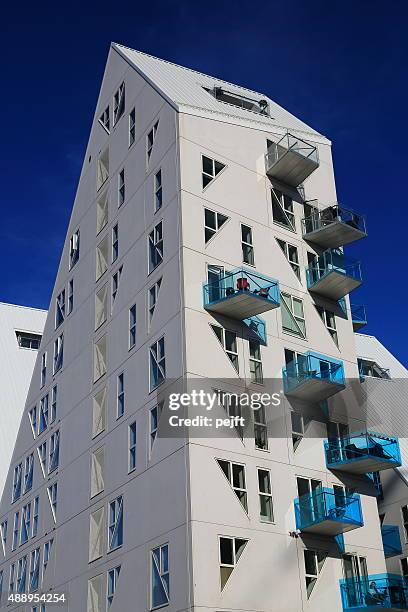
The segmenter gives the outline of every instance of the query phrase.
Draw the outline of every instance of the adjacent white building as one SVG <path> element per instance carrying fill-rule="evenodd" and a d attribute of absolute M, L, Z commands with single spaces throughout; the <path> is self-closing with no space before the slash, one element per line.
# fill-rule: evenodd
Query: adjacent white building
<path fill-rule="evenodd" d="M 61 609 L 79 612 L 170 610 L 288 612 L 332 610 L 408 609 L 402 574 L 388 575 L 377 505 L 378 478 L 367 474 L 398 466 L 398 441 L 387 434 L 366 432 L 372 421 L 360 410 L 360 373 L 354 331 L 364 324 L 364 312 L 350 305 L 348 294 L 361 284 L 361 264 L 347 257 L 341 247 L 366 236 L 365 216 L 337 204 L 330 141 L 259 92 L 255 92 L 112 43 L 43 336 L 0 507 L 2 607 L 21 610 L 22 593 L 50 592 L 67 597 Z M 208 391 L 221 390 L 222 402 L 204 413 L 218 419 L 239 418 L 221 437 L 212 430 L 174 430 L 169 425 L 169 414 L 167 396 L 186 387 L 186 380 Z M 279 394 L 279 404 L 248 411 L 225 395 L 273 390 Z"/>

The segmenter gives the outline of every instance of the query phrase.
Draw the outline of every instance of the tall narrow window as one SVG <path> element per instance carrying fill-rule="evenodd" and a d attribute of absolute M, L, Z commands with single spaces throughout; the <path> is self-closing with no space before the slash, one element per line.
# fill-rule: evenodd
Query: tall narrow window
<path fill-rule="evenodd" d="M 260 517 L 261 521 L 270 522 L 274 522 L 273 505 L 271 487 L 270 471 L 262 468 L 257 468 L 258 480 L 258 489 L 260 509 Z"/>
<path fill-rule="evenodd" d="M 252 235 L 252 228 L 248 226 L 241 224 L 241 238 L 242 254 L 243 262 L 250 265 L 254 265 L 254 251 Z"/>
<path fill-rule="evenodd" d="M 222 163 L 214 159 L 202 155 L 202 188 L 205 189 L 220 173 L 226 166 Z"/>
<path fill-rule="evenodd" d="M 36 548 L 31 552 L 30 561 L 29 584 L 29 591 L 31 592 L 35 591 L 39 588 L 40 570 L 40 548 Z"/>
<path fill-rule="evenodd" d="M 72 279 L 71 278 L 68 284 L 68 308 L 67 313 L 68 315 L 72 313 L 74 305 L 74 280 Z"/>
<path fill-rule="evenodd" d="M 400 559 L 401 567 L 401 571 L 402 575 L 406 581 L 408 578 L 408 558 L 406 557 Z"/>
<path fill-rule="evenodd" d="M 163 225 L 160 221 L 149 234 L 149 273 L 162 263 L 163 259 Z"/>
<path fill-rule="evenodd" d="M 225 537 L 219 537 L 219 544 L 220 570 L 221 591 L 224 588 L 247 544 L 248 540 L 239 538 Z"/>
<path fill-rule="evenodd" d="M 106 190 L 100 197 L 97 201 L 97 209 L 96 232 L 97 236 L 108 223 L 108 216 L 109 206 L 108 191 Z"/>
<path fill-rule="evenodd" d="M 129 127 L 128 125 L 129 133 L 129 147 L 133 145 L 135 141 L 135 130 L 136 126 L 135 119 L 135 108 L 134 108 L 130 111 L 129 116 Z"/>
<path fill-rule="evenodd" d="M 136 343 L 136 306 L 134 303 L 129 310 L 129 349 L 130 349 L 134 347 Z"/>
<path fill-rule="evenodd" d="M 47 443 L 46 441 L 40 445 L 37 449 L 40 464 L 43 474 L 44 478 L 46 475 L 47 453 Z"/>
<path fill-rule="evenodd" d="M 117 588 L 117 584 L 121 568 L 120 565 L 108 571 L 107 578 L 107 606 L 108 608 L 112 605 L 115 593 Z"/>
<path fill-rule="evenodd" d="M 99 191 L 109 178 L 109 149 L 107 148 L 99 154 L 97 162 L 97 191 Z"/>
<path fill-rule="evenodd" d="M 79 260 L 80 246 L 80 231 L 78 228 L 72 235 L 70 239 L 69 256 L 69 269 L 71 270 Z"/>
<path fill-rule="evenodd" d="M 106 387 L 105 387 L 95 395 L 93 399 L 93 405 L 92 428 L 92 438 L 96 437 L 105 430 L 106 420 L 107 396 Z"/>
<path fill-rule="evenodd" d="M 146 146 L 147 156 L 147 163 L 149 162 L 152 152 L 152 151 L 156 136 L 159 122 L 157 121 L 149 132 L 147 136 Z"/>
<path fill-rule="evenodd" d="M 32 452 L 31 454 L 26 457 L 25 463 L 24 478 L 23 495 L 30 491 L 33 485 L 33 474 L 34 460 L 34 456 Z"/>
<path fill-rule="evenodd" d="M 109 503 L 109 511 L 108 542 L 108 550 L 113 550 L 123 545 L 123 497 L 120 496 Z"/>
<path fill-rule="evenodd" d="M 161 168 L 154 176 L 154 200 L 155 204 L 154 206 L 155 212 L 159 210 L 162 206 L 162 175 Z"/>
<path fill-rule="evenodd" d="M 91 457 L 91 472 L 90 493 L 90 497 L 92 498 L 101 493 L 104 489 L 104 477 L 105 457 L 104 448 L 102 447 L 92 452 Z"/>
<path fill-rule="evenodd" d="M 113 99 L 113 125 L 115 126 L 124 113 L 125 111 L 125 84 L 123 81 L 115 93 Z"/>
<path fill-rule="evenodd" d="M 25 593 L 26 589 L 27 575 L 27 555 L 19 559 L 17 565 L 17 593 L 21 594 Z"/>
<path fill-rule="evenodd" d="M 39 496 L 36 496 L 33 502 L 33 509 L 32 532 L 31 537 L 35 537 L 36 536 L 38 532 L 39 516 Z"/>
<path fill-rule="evenodd" d="M 122 206 L 122 205 L 125 201 L 125 170 L 123 169 L 119 172 L 118 177 L 118 207 Z"/>
<path fill-rule="evenodd" d="M 87 612 L 101 612 L 103 605 L 103 573 L 93 577 L 88 580 Z"/>
<path fill-rule="evenodd" d="M 95 330 L 97 330 L 106 322 L 108 314 L 108 286 L 104 284 L 95 294 Z"/>
<path fill-rule="evenodd" d="M 136 449 L 137 433 L 137 429 L 136 422 L 134 422 L 129 425 L 129 472 L 136 468 Z"/>
<path fill-rule="evenodd" d="M 249 353 L 250 371 L 251 381 L 257 383 L 263 383 L 263 375 L 260 344 L 259 341 L 253 340 L 249 340 Z"/>
<path fill-rule="evenodd" d="M 54 344 L 54 351 L 53 372 L 54 374 L 62 368 L 63 364 L 63 357 L 64 337 L 62 333 L 58 338 L 55 339 Z"/>
<path fill-rule="evenodd" d="M 120 277 L 123 269 L 122 265 L 112 276 L 112 287 L 111 304 L 111 308 L 113 308 L 113 305 L 116 299 L 117 294 L 119 285 Z"/>
<path fill-rule="evenodd" d="M 267 425 L 265 411 L 265 407 L 266 406 L 262 405 L 258 408 L 253 411 L 254 415 L 254 439 L 256 448 L 262 450 L 268 450 L 268 438 Z"/>
<path fill-rule="evenodd" d="M 28 540 L 30 536 L 31 522 L 31 502 L 27 504 L 22 508 L 21 528 L 20 535 L 20 545 L 25 544 Z"/>
<path fill-rule="evenodd" d="M 214 237 L 229 218 L 225 215 L 221 213 L 212 211 L 212 210 L 206 208 L 204 211 L 205 218 L 204 222 L 205 236 L 205 243 L 209 242 L 210 239 Z"/>
<path fill-rule="evenodd" d="M 408 505 L 404 505 L 401 509 L 402 519 L 403 528 L 404 528 L 405 539 L 408 543 Z"/>
<path fill-rule="evenodd" d="M 168 604 L 170 600 L 170 583 L 169 560 L 169 548 L 167 543 L 152 550 L 151 555 L 151 610 Z"/>
<path fill-rule="evenodd" d="M 110 111 L 109 104 L 104 111 L 102 113 L 99 118 L 99 122 L 104 128 L 109 135 L 110 131 Z"/>
<path fill-rule="evenodd" d="M 102 507 L 90 513 L 89 538 L 89 555 L 88 559 L 90 563 L 102 557 L 103 553 L 105 535 L 104 537 L 105 527 L 105 508 Z"/>
<path fill-rule="evenodd" d="M 308 599 L 316 583 L 326 557 L 324 553 L 311 550 L 304 550 L 305 578 L 307 595 Z"/>
<path fill-rule="evenodd" d="M 107 368 L 107 343 L 106 336 L 103 336 L 100 340 L 95 343 L 94 348 L 94 383 L 98 380 L 104 375 L 106 374 Z"/>
<path fill-rule="evenodd" d="M 54 521 L 55 523 L 56 521 L 57 504 L 58 486 L 56 482 L 55 483 L 51 485 L 47 488 L 47 492 L 51 509 Z"/>
<path fill-rule="evenodd" d="M 149 446 L 151 452 L 155 441 L 157 437 L 159 421 L 162 411 L 163 405 L 161 403 L 150 409 L 149 428 L 150 436 L 150 441 Z"/>
<path fill-rule="evenodd" d="M 48 428 L 49 422 L 49 394 L 47 393 L 40 401 L 39 422 L 39 426 L 38 433 L 39 435 Z"/>
<path fill-rule="evenodd" d="M 300 280 L 300 269 L 298 251 L 297 247 L 290 244 L 280 239 L 276 238 L 278 244 L 283 252 L 291 267 L 295 273 L 298 279 Z"/>
<path fill-rule="evenodd" d="M 58 328 L 63 322 L 65 318 L 65 289 L 63 289 L 57 296 L 56 300 L 55 311 L 55 328 Z"/>
<path fill-rule="evenodd" d="M 245 470 L 245 466 L 241 464 L 235 463 L 229 461 L 216 459 L 218 464 L 243 507 L 246 512 L 248 512 L 246 483 Z"/>
<path fill-rule="evenodd" d="M 14 515 L 13 528 L 12 549 L 13 552 L 17 547 L 19 538 L 19 524 L 20 514 L 18 510 Z"/>
<path fill-rule="evenodd" d="M 165 345 L 164 336 L 150 346 L 150 390 L 152 391 L 157 387 L 165 380 L 166 376 L 165 351 Z"/>
<path fill-rule="evenodd" d="M 112 263 L 115 262 L 119 255 L 119 241 L 118 224 L 115 224 L 113 228 L 112 229 Z"/>
<path fill-rule="evenodd" d="M 124 415 L 125 409 L 125 378 L 124 371 L 117 376 L 117 419 Z"/>
<path fill-rule="evenodd" d="M 47 364 L 47 352 L 44 352 L 41 356 L 41 386 L 42 388 L 45 384 L 46 380 Z"/>
<path fill-rule="evenodd" d="M 303 300 L 282 292 L 281 295 L 282 299 L 281 303 L 282 309 L 281 311 L 282 315 L 282 325 L 283 331 L 306 339 L 306 328 L 303 305 Z"/>
<path fill-rule="evenodd" d="M 9 591 L 10 593 L 14 593 L 15 585 L 15 563 L 12 563 L 10 566 L 9 586 Z"/>
<path fill-rule="evenodd" d="M 235 369 L 239 372 L 239 367 L 238 354 L 236 333 L 232 331 L 224 329 L 220 326 L 216 325 L 211 325 L 214 332 L 221 344 Z"/>
<path fill-rule="evenodd" d="M 45 574 L 49 563 L 51 552 L 53 544 L 53 538 L 51 538 L 51 539 L 44 543 L 43 552 L 43 568 L 42 573 L 43 579 Z"/>
<path fill-rule="evenodd" d="M 149 322 L 151 321 L 155 310 L 158 298 L 160 288 L 162 280 L 162 278 L 160 278 L 149 290 Z"/>
<path fill-rule="evenodd" d="M 35 439 L 37 432 L 37 406 L 34 406 L 34 407 L 30 409 L 28 414 L 33 436 Z"/>
<path fill-rule="evenodd" d="M 106 237 L 97 245 L 96 250 L 96 272 L 95 279 L 97 282 L 108 269 L 108 265 L 109 257 L 108 259 L 109 245 L 109 240 L 108 236 L 104 236 Z"/>
<path fill-rule="evenodd" d="M 12 503 L 19 499 L 21 495 L 22 485 L 22 474 L 23 466 L 21 462 L 15 466 L 14 471 L 13 477 L 12 494 Z"/>
<path fill-rule="evenodd" d="M 338 346 L 338 338 L 336 326 L 336 321 L 334 312 L 330 311 L 325 308 L 316 305 L 316 308 L 325 326 L 336 345 Z"/>
<path fill-rule="evenodd" d="M 273 222 L 277 224 L 281 225 L 290 230 L 296 231 L 293 201 L 289 196 L 276 189 L 271 189 Z"/>
<path fill-rule="evenodd" d="M 0 531 L 1 543 L 4 556 L 6 556 L 7 538 L 8 523 L 7 519 L 1 523 L 0 527 Z"/>
<path fill-rule="evenodd" d="M 303 415 L 296 412 L 291 412 L 292 436 L 293 449 L 296 450 L 303 438 L 305 434 L 305 423 Z"/>
<path fill-rule="evenodd" d="M 49 459 L 48 470 L 49 474 L 58 469 L 59 465 L 59 460 L 60 438 L 60 434 L 59 430 L 55 431 L 50 437 L 49 446 Z"/>

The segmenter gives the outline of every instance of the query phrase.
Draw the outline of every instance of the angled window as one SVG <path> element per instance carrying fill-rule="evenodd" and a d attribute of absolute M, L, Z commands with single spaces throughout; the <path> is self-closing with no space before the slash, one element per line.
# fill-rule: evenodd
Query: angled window
<path fill-rule="evenodd" d="M 49 444 L 49 454 L 48 473 L 50 474 L 57 469 L 58 469 L 59 465 L 60 440 L 60 434 L 59 430 L 55 431 L 50 437 Z"/>
<path fill-rule="evenodd" d="M 34 458 L 34 454 L 32 453 L 27 456 L 25 462 L 24 479 L 23 490 L 23 494 L 25 494 L 31 490 L 33 485 L 33 474 Z"/>
<path fill-rule="evenodd" d="M 110 111 L 109 104 L 104 111 L 102 113 L 99 118 L 99 122 L 104 128 L 109 135 L 110 131 Z"/>
<path fill-rule="evenodd" d="M 42 336 L 38 334 L 20 331 L 16 331 L 16 337 L 18 345 L 21 348 L 34 350 L 38 350 L 40 346 Z"/>
<path fill-rule="evenodd" d="M 87 612 L 102 612 L 103 600 L 103 576 L 104 575 L 100 574 L 88 580 Z"/>
<path fill-rule="evenodd" d="M 154 178 L 154 208 L 155 212 L 159 210 L 162 206 L 163 197 L 162 184 L 162 174 L 161 169 L 155 173 Z"/>
<path fill-rule="evenodd" d="M 265 407 L 266 406 L 262 405 L 253 411 L 254 417 L 254 439 L 256 449 L 264 450 L 268 450 L 268 434 L 266 418 L 265 411 Z"/>
<path fill-rule="evenodd" d="M 405 540 L 408 541 L 408 505 L 405 505 L 401 507 L 402 522 L 405 536 Z"/>
<path fill-rule="evenodd" d="M 54 521 L 56 523 L 57 502 L 58 490 L 58 486 L 56 482 L 55 482 L 47 488 L 47 492 L 51 509 Z"/>
<path fill-rule="evenodd" d="M 263 98 L 255 98 L 249 97 L 240 93 L 234 92 L 227 90 L 223 87 L 215 86 L 212 89 L 204 87 L 204 89 L 214 97 L 218 101 L 253 112 L 267 116 L 269 116 L 269 106 L 267 100 Z"/>
<path fill-rule="evenodd" d="M 325 326 L 336 345 L 338 346 L 338 338 L 336 326 L 336 321 L 334 312 L 320 306 L 316 305 L 316 308 Z"/>
<path fill-rule="evenodd" d="M 13 477 L 12 494 L 12 503 L 13 503 L 20 498 L 22 489 L 22 477 L 23 465 L 21 462 L 15 466 L 14 471 Z"/>
<path fill-rule="evenodd" d="M 229 218 L 229 217 L 221 213 L 213 211 L 209 209 L 205 208 L 204 211 L 205 239 L 205 243 L 209 242 L 216 234 L 221 228 Z"/>
<path fill-rule="evenodd" d="M 216 160 L 203 155 L 202 156 L 202 188 L 205 189 L 220 173 L 226 166 L 222 163 Z"/>
<path fill-rule="evenodd" d="M 243 428 L 241 424 L 242 420 L 242 411 L 239 399 L 238 394 L 233 393 L 221 392 L 218 389 L 218 394 L 219 400 L 224 409 L 230 418 L 237 417 L 237 424 L 235 428 L 242 441 L 243 439 Z"/>
<path fill-rule="evenodd" d="M 263 383 L 263 374 L 261 354 L 260 342 L 255 340 L 249 340 L 249 353 L 250 373 L 250 377 L 252 382 L 259 383 Z"/>
<path fill-rule="evenodd" d="M 252 233 L 252 228 L 248 226 L 241 224 L 241 240 L 242 254 L 243 262 L 250 265 L 255 266 L 254 257 L 254 251 Z"/>
<path fill-rule="evenodd" d="M 136 306 L 134 303 L 129 310 L 129 349 L 133 348 L 136 344 Z"/>
<path fill-rule="evenodd" d="M 149 322 L 151 322 L 156 306 L 161 285 L 162 281 L 161 277 L 149 290 Z"/>
<path fill-rule="evenodd" d="M 32 528 L 31 538 L 36 536 L 38 532 L 39 516 L 39 496 L 36 496 L 33 502 Z"/>
<path fill-rule="evenodd" d="M 282 325 L 283 331 L 304 339 L 306 338 L 306 329 L 303 305 L 303 300 L 282 292 L 281 295 L 282 300 L 281 301 Z"/>
<path fill-rule="evenodd" d="M 80 248 L 80 231 L 78 228 L 72 235 L 70 239 L 69 254 L 69 269 L 71 270 L 79 260 Z"/>
<path fill-rule="evenodd" d="M 41 386 L 42 388 L 45 384 L 46 380 L 47 364 L 47 352 L 44 352 L 41 356 Z"/>
<path fill-rule="evenodd" d="M 128 460 L 129 468 L 129 472 L 136 468 L 136 451 L 137 433 L 137 429 L 136 422 L 134 422 L 129 425 L 129 462 Z"/>
<path fill-rule="evenodd" d="M 104 471 L 105 457 L 104 448 L 102 447 L 92 452 L 91 457 L 91 470 L 90 493 L 90 497 L 93 498 L 104 490 Z"/>
<path fill-rule="evenodd" d="M 109 177 L 109 149 L 107 148 L 99 154 L 97 162 L 97 191 L 99 191 L 104 184 L 105 184 Z"/>
<path fill-rule="evenodd" d="M 17 593 L 21 594 L 25 593 L 26 589 L 27 577 L 27 555 L 18 560 L 17 565 Z"/>
<path fill-rule="evenodd" d="M 39 426 L 38 433 L 39 435 L 48 428 L 49 420 L 49 395 L 48 393 L 43 397 L 42 397 L 40 401 L 39 420 Z"/>
<path fill-rule="evenodd" d="M 18 510 L 14 515 L 13 526 L 12 550 L 13 552 L 17 547 L 19 539 L 19 526 L 20 514 Z"/>
<path fill-rule="evenodd" d="M 9 585 L 9 591 L 10 593 L 14 593 L 15 585 L 15 563 L 12 563 L 10 566 Z"/>
<path fill-rule="evenodd" d="M 297 277 L 300 281 L 300 269 L 298 251 L 297 247 L 290 244 L 280 239 L 276 238 L 277 242 Z"/>
<path fill-rule="evenodd" d="M 36 548 L 31 552 L 30 559 L 29 584 L 29 591 L 31 592 L 35 591 L 39 588 L 40 570 L 40 548 Z"/>
<path fill-rule="evenodd" d="M 71 278 L 68 284 L 68 308 L 67 313 L 68 315 L 72 313 L 74 305 L 74 280 L 72 279 Z"/>
<path fill-rule="evenodd" d="M 93 405 L 92 428 L 92 438 L 94 438 L 105 430 L 106 419 L 107 397 L 106 387 L 105 387 L 95 395 L 93 399 Z"/>
<path fill-rule="evenodd" d="M 246 483 L 245 468 L 243 464 L 234 463 L 230 461 L 217 459 L 218 464 L 243 507 L 246 513 L 248 512 L 247 495 Z"/>
<path fill-rule="evenodd" d="M 266 522 L 274 522 L 273 504 L 271 488 L 271 483 L 270 470 L 262 468 L 257 468 L 258 482 L 258 490 L 260 509 L 260 520 Z"/>
<path fill-rule="evenodd" d="M 314 587 L 316 583 L 320 572 L 324 563 L 326 556 L 322 552 L 318 552 L 313 550 L 304 550 L 305 579 L 306 585 L 307 597 L 309 598 Z"/>
<path fill-rule="evenodd" d="M 95 294 L 95 330 L 99 329 L 102 325 L 106 322 L 108 314 L 108 285 L 103 285 Z"/>
<path fill-rule="evenodd" d="M 112 284 L 111 305 L 112 310 L 113 308 L 114 302 L 115 302 L 118 290 L 120 278 L 122 273 L 123 267 L 122 265 L 112 276 Z"/>
<path fill-rule="evenodd" d="M 97 203 L 96 230 L 96 234 L 97 236 L 108 223 L 108 214 L 109 204 L 108 191 L 106 191 L 98 198 Z"/>
<path fill-rule="evenodd" d="M 7 522 L 7 519 L 1 523 L 0 527 L 0 531 L 1 543 L 4 556 L 6 556 L 7 542 L 8 520 Z"/>
<path fill-rule="evenodd" d="M 103 507 L 90 513 L 89 541 L 89 561 L 90 563 L 102 557 L 104 550 L 105 517 L 105 508 Z"/>
<path fill-rule="evenodd" d="M 115 262 L 119 255 L 119 241 L 118 224 L 114 224 L 116 225 L 112 228 L 112 263 Z"/>
<path fill-rule="evenodd" d="M 120 565 L 108 571 L 107 576 L 107 606 L 109 609 L 112 604 L 117 587 L 118 580 L 121 568 Z"/>
<path fill-rule="evenodd" d="M 50 422 L 54 422 L 56 420 L 57 414 L 57 408 L 58 394 L 57 385 L 56 385 L 52 388 L 51 395 L 51 405 Z"/>
<path fill-rule="evenodd" d="M 295 451 L 304 437 L 305 433 L 305 421 L 303 415 L 296 412 L 291 412 L 292 439 L 293 447 L 294 451 Z"/>
<path fill-rule="evenodd" d="M 124 113 L 125 111 L 125 84 L 123 81 L 115 93 L 113 99 L 113 125 L 115 126 Z"/>
<path fill-rule="evenodd" d="M 150 437 L 149 448 L 151 452 L 155 441 L 157 437 L 158 432 L 158 428 L 159 422 L 163 407 L 163 403 L 159 403 L 159 404 L 150 409 L 149 420 L 149 439 Z"/>
<path fill-rule="evenodd" d="M 53 545 L 53 538 L 51 538 L 51 539 L 44 543 L 43 552 L 43 561 L 42 578 L 44 579 L 45 574 L 50 560 L 51 552 Z"/>
<path fill-rule="evenodd" d="M 123 417 L 125 410 L 125 376 L 124 371 L 117 376 L 117 418 Z"/>
<path fill-rule="evenodd" d="M 281 225 L 290 230 L 296 231 L 293 201 L 289 196 L 276 189 L 271 189 L 272 209 L 273 219 L 274 223 Z"/>
<path fill-rule="evenodd" d="M 37 406 L 34 406 L 34 407 L 30 409 L 28 413 L 30 424 L 34 438 L 36 437 L 37 429 Z"/>
<path fill-rule="evenodd" d="M 149 265 L 148 269 L 149 273 L 153 271 L 156 267 L 162 263 L 163 259 L 163 225 L 161 220 L 149 234 L 148 240 L 149 246 Z"/>
<path fill-rule="evenodd" d="M 55 374 L 62 368 L 63 364 L 64 342 L 64 335 L 62 334 L 56 338 L 54 342 L 54 349 L 53 372 Z"/>
<path fill-rule="evenodd" d="M 118 207 L 121 207 L 125 201 L 126 192 L 125 181 L 125 170 L 123 169 L 119 172 L 118 177 Z"/>
<path fill-rule="evenodd" d="M 235 332 L 227 330 L 220 326 L 211 324 L 211 327 L 218 339 L 231 362 L 238 373 L 239 371 L 238 351 L 237 346 L 237 337 Z"/>
<path fill-rule="evenodd" d="M 168 604 L 170 600 L 170 583 L 169 560 L 169 548 L 167 543 L 156 548 L 151 551 L 151 610 Z"/>
<path fill-rule="evenodd" d="M 110 551 L 120 547 L 123 545 L 123 497 L 119 496 L 114 500 L 109 503 L 109 514 L 108 537 L 108 550 Z"/>
<path fill-rule="evenodd" d="M 165 351 L 165 343 L 164 336 L 151 345 L 149 350 L 150 358 L 150 391 L 154 390 L 157 387 L 165 380 L 166 376 Z"/>
<path fill-rule="evenodd" d="M 30 536 L 31 522 L 31 502 L 22 507 L 22 513 L 21 520 L 20 541 L 20 545 L 25 544 L 28 540 Z"/>
<path fill-rule="evenodd" d="M 63 289 L 57 296 L 56 300 L 55 313 L 55 328 L 58 328 L 63 322 L 65 318 L 65 289 Z"/>
<path fill-rule="evenodd" d="M 47 470 L 46 471 L 47 463 L 47 443 L 45 440 L 37 449 L 40 464 L 43 474 L 44 478 L 46 476 Z"/>
<path fill-rule="evenodd" d="M 106 237 L 97 245 L 96 250 L 96 281 L 98 281 L 107 270 L 108 266 L 109 256 L 108 257 L 109 247 L 108 236 L 104 236 Z"/>
<path fill-rule="evenodd" d="M 104 375 L 106 374 L 107 368 L 107 343 L 106 336 L 104 336 L 94 344 L 94 383 L 98 380 Z"/>
<path fill-rule="evenodd" d="M 157 121 L 147 135 L 146 145 L 147 159 L 147 163 L 149 162 L 154 144 L 157 132 L 159 121 Z"/>
<path fill-rule="evenodd" d="M 235 568 L 249 540 L 231 537 L 219 537 L 220 578 L 221 586 L 222 591 Z"/>
<path fill-rule="evenodd" d="M 135 126 L 136 128 L 135 121 L 135 108 L 134 108 L 130 111 L 129 116 L 129 122 L 128 126 L 129 134 L 129 147 L 133 145 L 135 141 Z"/>

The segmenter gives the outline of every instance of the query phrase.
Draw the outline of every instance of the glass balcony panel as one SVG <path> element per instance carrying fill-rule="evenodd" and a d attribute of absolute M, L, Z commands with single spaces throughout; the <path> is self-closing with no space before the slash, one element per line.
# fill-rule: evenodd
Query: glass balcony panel
<path fill-rule="evenodd" d="M 402 554 L 402 547 L 399 528 L 398 525 L 381 525 L 381 532 L 385 557 L 387 558 Z"/>
<path fill-rule="evenodd" d="M 311 291 L 321 295 L 330 299 L 338 301 L 354 289 L 361 285 L 362 279 L 360 262 L 352 259 L 345 256 L 342 251 L 334 249 L 329 249 L 316 258 L 306 269 L 307 288 Z"/>
<path fill-rule="evenodd" d="M 321 210 L 315 210 L 310 217 L 302 219 L 302 233 L 304 239 L 314 243 L 325 249 L 331 249 L 346 245 L 367 236 L 365 217 L 341 206 L 337 204 Z"/>
<path fill-rule="evenodd" d="M 370 611 L 381 609 L 383 611 L 408 610 L 408 591 L 407 584 L 402 576 L 394 574 L 377 574 L 339 580 L 343 609 L 345 612 Z"/>
<path fill-rule="evenodd" d="M 363 305 L 350 304 L 351 312 L 351 316 L 353 328 L 354 331 L 357 331 L 363 327 L 367 324 L 367 318 L 365 306 Z"/>
<path fill-rule="evenodd" d="M 322 488 L 301 496 L 295 500 L 295 508 L 296 528 L 303 532 L 311 532 L 324 535 L 337 535 L 362 526 L 363 521 L 360 498 L 359 494 L 347 495 L 340 495 L 332 489 L 326 488 Z"/>
<path fill-rule="evenodd" d="M 288 133 L 277 142 L 270 145 L 265 157 L 266 163 L 266 171 L 269 176 L 293 187 L 298 187 L 319 165 L 318 151 L 316 146 Z"/>
<path fill-rule="evenodd" d="M 283 370 L 283 374 L 284 390 L 286 395 L 291 396 L 310 401 L 320 401 L 329 397 L 345 388 L 344 370 L 342 362 L 336 361 L 326 357 L 310 352 L 303 355 L 298 355 L 297 359 L 289 363 Z"/>
<path fill-rule="evenodd" d="M 328 440 L 324 443 L 327 467 L 334 470 L 345 471 L 350 473 L 361 474 L 378 471 L 400 466 L 401 462 L 399 443 L 397 438 L 373 432 L 362 432 L 355 433 L 343 438 Z"/>

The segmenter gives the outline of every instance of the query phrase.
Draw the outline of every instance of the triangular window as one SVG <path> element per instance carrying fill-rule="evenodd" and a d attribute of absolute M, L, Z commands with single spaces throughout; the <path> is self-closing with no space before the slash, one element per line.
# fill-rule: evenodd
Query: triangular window
<path fill-rule="evenodd" d="M 246 483 L 245 466 L 242 464 L 234 463 L 230 461 L 217 459 L 218 464 L 243 507 L 246 513 L 248 512 Z"/>
<path fill-rule="evenodd" d="M 306 338 L 306 330 L 303 305 L 303 300 L 285 293 L 281 293 L 282 319 L 282 327 L 284 331 L 302 338 Z"/>
<path fill-rule="evenodd" d="M 271 189 L 272 209 L 273 219 L 274 223 L 281 225 L 293 231 L 296 231 L 293 202 L 292 198 L 276 189 Z"/>
<path fill-rule="evenodd" d="M 104 489 L 104 448 L 100 448 L 92 453 L 91 460 L 91 473 L 90 496 L 91 498 L 101 493 Z"/>
<path fill-rule="evenodd" d="M 87 608 L 87 612 L 101 612 L 102 608 L 102 602 L 103 580 L 103 575 L 101 574 L 88 580 L 88 591 Z"/>
<path fill-rule="evenodd" d="M 227 355 L 237 372 L 239 372 L 239 364 L 237 344 L 237 337 L 234 331 L 227 330 L 220 326 L 216 325 L 210 325 L 213 331 L 217 337 Z"/>
<path fill-rule="evenodd" d="M 99 190 L 102 186 L 109 178 L 109 149 L 107 148 L 99 155 L 97 165 L 97 190 Z"/>
<path fill-rule="evenodd" d="M 104 285 L 95 295 L 95 330 L 97 330 L 102 324 L 106 322 L 107 318 L 108 308 L 108 286 Z"/>
<path fill-rule="evenodd" d="M 220 537 L 219 542 L 220 571 L 221 589 L 222 591 L 236 566 L 248 542 L 248 540 L 238 538 L 226 537 Z"/>
<path fill-rule="evenodd" d="M 218 175 L 226 166 L 222 163 L 218 161 L 203 155 L 202 158 L 202 186 L 204 190 Z"/>
<path fill-rule="evenodd" d="M 105 430 L 106 416 L 106 405 L 107 401 L 106 394 L 106 387 L 105 387 L 95 395 L 93 399 L 93 410 L 92 433 L 93 439 Z"/>
<path fill-rule="evenodd" d="M 229 217 L 221 213 L 213 211 L 209 209 L 205 208 L 204 210 L 205 216 L 205 243 L 209 242 L 216 234 L 226 222 L 229 218 Z"/>
<path fill-rule="evenodd" d="M 108 221 L 108 192 L 106 192 L 97 200 L 97 212 L 96 235 L 107 225 Z"/>

